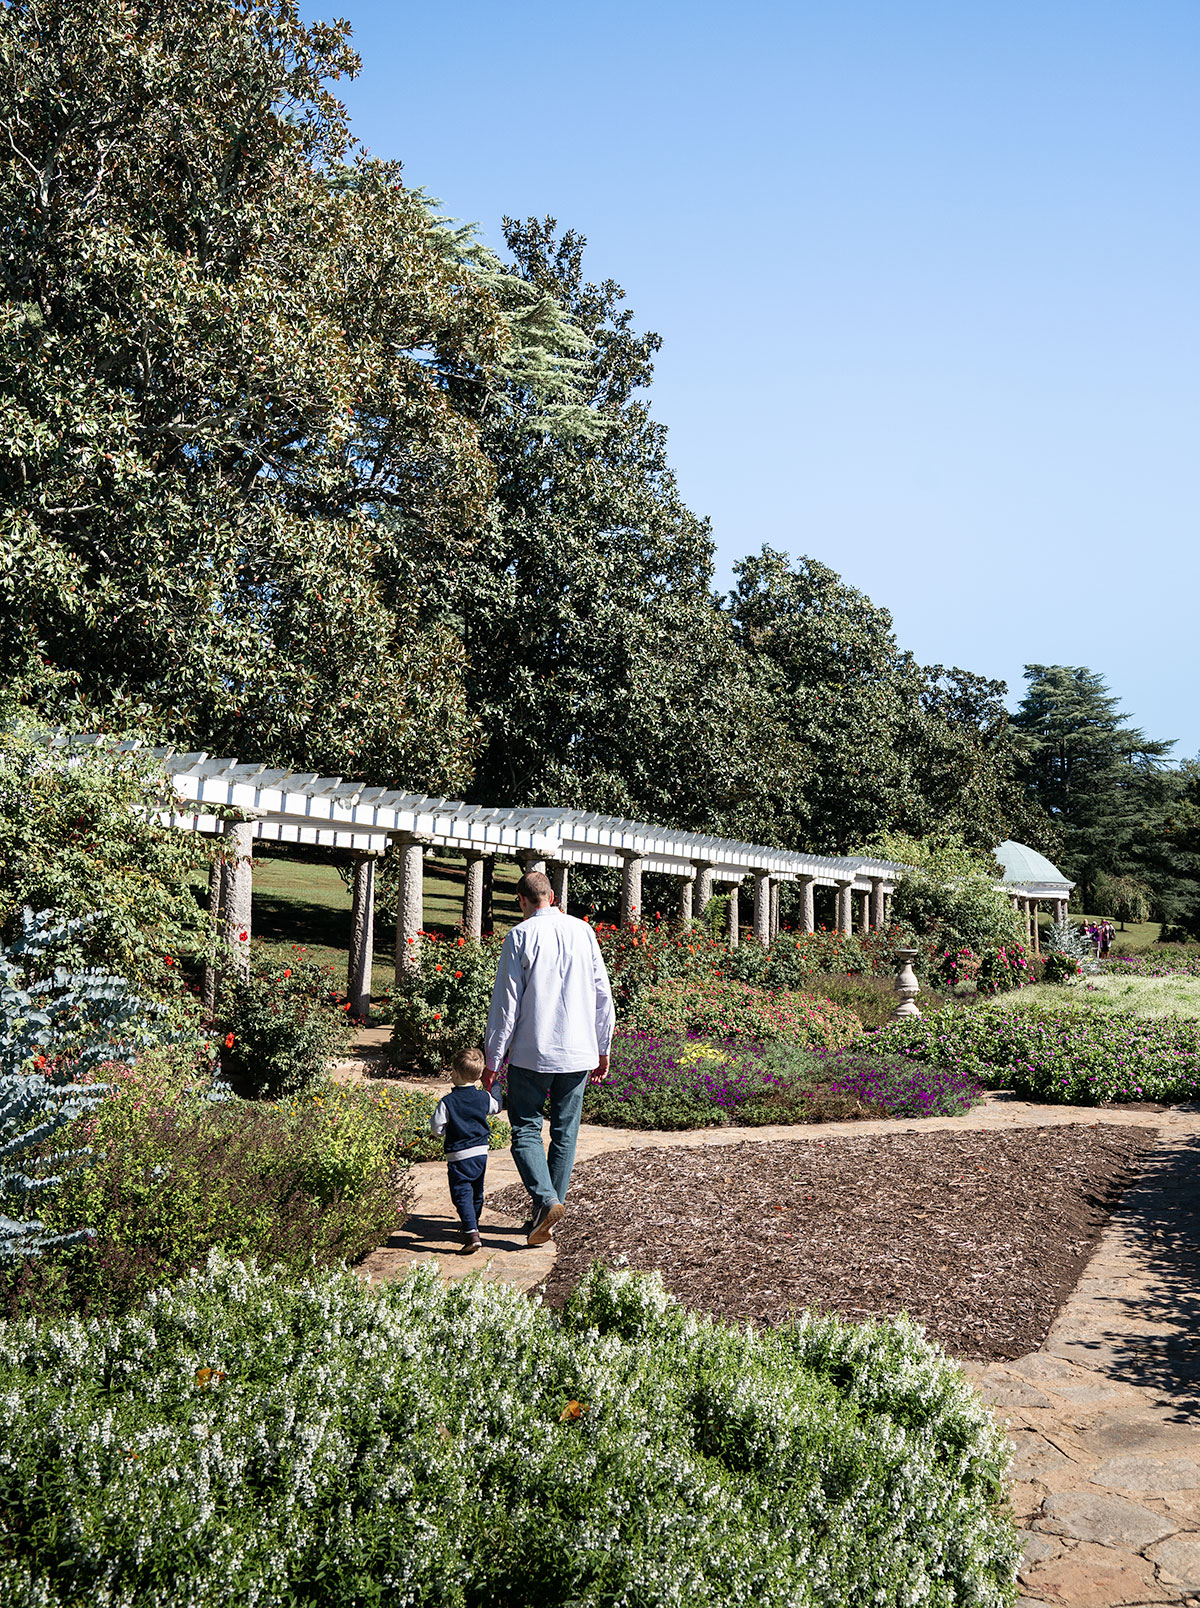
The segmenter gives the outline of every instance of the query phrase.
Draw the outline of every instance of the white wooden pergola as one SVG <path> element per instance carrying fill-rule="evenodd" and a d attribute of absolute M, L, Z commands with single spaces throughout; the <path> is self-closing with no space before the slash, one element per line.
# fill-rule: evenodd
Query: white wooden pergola
<path fill-rule="evenodd" d="M 173 828 L 227 838 L 226 854 L 211 891 L 211 913 L 223 926 L 233 968 L 247 973 L 252 922 L 252 855 L 254 841 L 322 845 L 351 851 L 354 867 L 348 990 L 356 1013 L 364 1016 L 370 999 L 375 861 L 386 852 L 399 857 L 401 888 L 396 931 L 397 972 L 419 966 L 419 935 L 423 926 L 424 855 L 427 848 L 464 854 L 467 864 L 462 923 L 467 934 L 481 935 L 485 859 L 496 855 L 548 873 L 562 908 L 569 904 L 569 869 L 573 863 L 622 869 L 622 924 L 635 925 L 640 921 L 644 872 L 672 875 L 678 882 L 678 914 L 685 919 L 704 907 L 718 884 L 729 891 L 729 942 L 739 942 L 739 885 L 753 877 L 753 936 L 766 945 L 779 932 L 779 884 L 799 885 L 799 930 L 814 930 L 813 888 L 837 888 L 837 926 L 843 932 L 883 927 L 887 918 L 887 900 L 907 868 L 892 862 L 859 857 L 824 857 L 705 835 L 586 811 L 475 805 L 191 752 L 114 742 L 101 736 L 59 736 L 54 747 L 142 753 L 162 767 L 171 803 L 159 817 Z"/>

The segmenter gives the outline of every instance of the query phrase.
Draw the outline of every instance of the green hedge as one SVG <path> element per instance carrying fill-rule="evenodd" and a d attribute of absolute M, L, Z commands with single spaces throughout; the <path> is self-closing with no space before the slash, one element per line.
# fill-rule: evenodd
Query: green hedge
<path fill-rule="evenodd" d="M 448 1287 L 429 1269 L 375 1290 L 348 1273 L 292 1285 L 276 1273 L 213 1260 L 206 1271 L 156 1294 L 144 1312 L 112 1324 L 0 1325 L 0 1471 L 3 1601 L 119 1608 L 401 1604 L 674 1608 L 899 1605 L 1010 1604 L 1019 1547 L 1002 1499 L 1005 1437 L 964 1377 L 906 1322 L 856 1327 L 815 1315 L 764 1333 L 691 1317 L 652 1276 L 594 1272 L 558 1319 L 508 1286 L 471 1279 Z"/>
<path fill-rule="evenodd" d="M 1038 1101 L 1087 1105 L 1142 1100 L 1173 1102 L 1200 1099 L 1200 1021 L 1180 1016 L 1148 1017 L 1110 1010 L 1090 1011 L 1072 1002 L 1061 1007 L 1035 1006 L 1009 1013 L 988 1007 L 895 1024 L 872 1036 L 872 1051 L 887 1056 L 904 1056 L 976 1077 L 987 1087 L 1006 1087 Z"/>

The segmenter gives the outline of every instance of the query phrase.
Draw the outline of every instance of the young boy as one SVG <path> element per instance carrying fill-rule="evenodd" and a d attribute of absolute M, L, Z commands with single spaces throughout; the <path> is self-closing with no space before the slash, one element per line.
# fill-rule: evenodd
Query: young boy
<path fill-rule="evenodd" d="M 462 1254 L 469 1255 L 481 1247 L 478 1219 L 483 1206 L 484 1184 L 490 1133 L 488 1117 L 499 1112 L 502 1104 L 497 1096 L 476 1086 L 485 1069 L 485 1059 L 480 1049 L 466 1049 L 455 1054 L 451 1066 L 452 1089 L 439 1103 L 431 1120 L 431 1132 L 444 1138 L 450 1194 L 466 1235 Z"/>

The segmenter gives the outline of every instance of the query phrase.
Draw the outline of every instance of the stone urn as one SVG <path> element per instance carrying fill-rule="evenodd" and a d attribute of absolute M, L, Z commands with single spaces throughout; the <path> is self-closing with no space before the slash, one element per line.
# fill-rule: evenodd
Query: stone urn
<path fill-rule="evenodd" d="M 916 997 L 921 989 L 913 968 L 913 963 L 919 953 L 917 948 L 896 948 L 894 953 L 899 965 L 895 986 L 898 1002 L 891 1020 L 901 1020 L 920 1017 L 921 1013 L 916 1003 Z"/>

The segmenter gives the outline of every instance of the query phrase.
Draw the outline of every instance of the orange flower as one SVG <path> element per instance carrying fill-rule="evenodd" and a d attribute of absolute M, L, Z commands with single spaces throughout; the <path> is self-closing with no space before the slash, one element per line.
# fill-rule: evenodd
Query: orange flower
<path fill-rule="evenodd" d="M 456 978 L 461 978 L 463 974 L 460 970 L 459 971 L 455 971 L 454 976 Z"/>
<path fill-rule="evenodd" d="M 292 973 L 290 968 L 284 970 L 283 975 L 284 979 L 290 977 Z"/>
<path fill-rule="evenodd" d="M 235 1036 L 231 1030 L 226 1036 L 224 1042 L 226 1048 L 231 1048 L 234 1042 Z"/>

